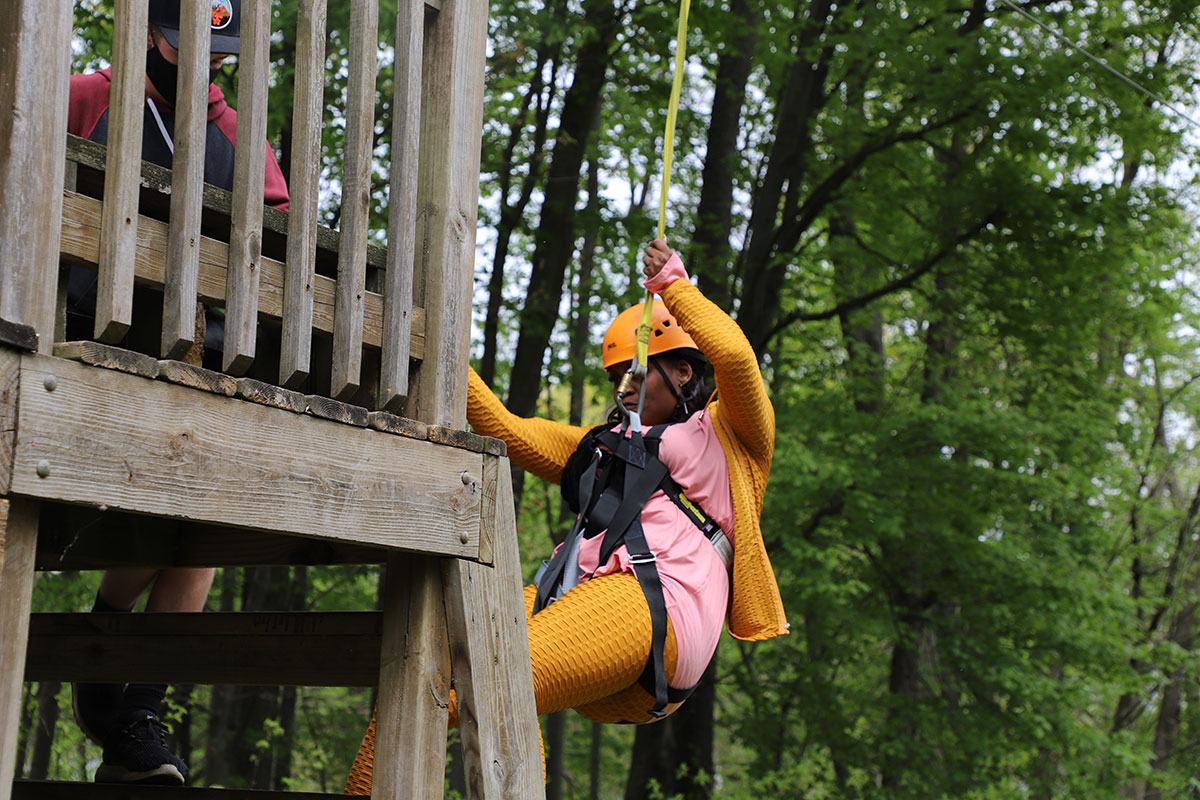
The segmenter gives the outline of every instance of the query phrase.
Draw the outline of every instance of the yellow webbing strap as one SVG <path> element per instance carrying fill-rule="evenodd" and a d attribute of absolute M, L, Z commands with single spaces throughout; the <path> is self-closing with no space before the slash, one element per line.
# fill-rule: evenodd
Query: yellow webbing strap
<path fill-rule="evenodd" d="M 677 111 L 680 98 L 686 53 L 687 23 L 691 0 L 681 0 L 677 37 L 674 77 L 669 102 L 664 139 L 663 171 L 661 185 L 657 234 L 656 239 L 665 238 L 665 215 L 672 163 Z M 648 345 L 652 327 L 652 308 L 653 294 L 648 289 L 637 333 L 635 358 L 630 371 L 640 376 L 644 375 L 648 359 Z"/>

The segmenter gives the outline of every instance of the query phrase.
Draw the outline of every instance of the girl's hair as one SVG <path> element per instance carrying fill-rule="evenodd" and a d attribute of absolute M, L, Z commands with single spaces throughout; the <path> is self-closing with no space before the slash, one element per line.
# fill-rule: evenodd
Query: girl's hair
<path fill-rule="evenodd" d="M 684 422 L 694 413 L 704 407 L 712 394 L 712 389 L 706 377 L 708 362 L 698 350 L 678 349 L 650 357 L 652 369 L 654 359 L 685 360 L 691 366 L 692 376 L 679 392 L 677 402 L 669 423 Z M 605 422 L 590 429 L 584 436 L 564 467 L 560 487 L 563 498 L 573 513 L 579 513 L 578 502 L 579 479 L 590 462 L 596 447 L 595 441 L 597 435 L 621 423 L 623 416 L 621 409 L 614 407 L 610 411 Z"/>

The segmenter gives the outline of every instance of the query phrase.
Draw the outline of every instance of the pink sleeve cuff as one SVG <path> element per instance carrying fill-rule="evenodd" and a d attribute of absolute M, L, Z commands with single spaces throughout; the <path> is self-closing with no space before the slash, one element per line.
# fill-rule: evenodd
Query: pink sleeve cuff
<path fill-rule="evenodd" d="M 644 285 L 647 290 L 660 295 L 664 289 L 676 280 L 686 280 L 690 279 L 682 262 L 677 253 L 673 253 L 662 270 L 654 277 L 646 279 Z"/>

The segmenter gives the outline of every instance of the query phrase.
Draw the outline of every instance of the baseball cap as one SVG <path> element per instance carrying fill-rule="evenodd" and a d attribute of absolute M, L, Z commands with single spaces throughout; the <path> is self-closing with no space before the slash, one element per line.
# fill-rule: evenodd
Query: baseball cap
<path fill-rule="evenodd" d="M 241 0 L 188 0 L 192 2 L 211 2 L 211 35 L 210 54 L 240 54 L 240 20 Z M 149 0 L 149 10 L 148 21 L 158 26 L 169 44 L 178 50 L 180 42 L 180 0 Z"/>

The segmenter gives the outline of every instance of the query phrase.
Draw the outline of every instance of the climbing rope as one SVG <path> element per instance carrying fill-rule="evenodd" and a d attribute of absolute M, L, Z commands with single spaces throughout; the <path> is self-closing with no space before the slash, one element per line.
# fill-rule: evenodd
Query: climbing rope
<path fill-rule="evenodd" d="M 672 165 L 677 111 L 680 99 L 686 54 L 687 23 L 691 0 L 681 0 L 677 34 L 674 75 L 667 112 L 664 140 L 663 165 L 656 239 L 665 238 L 665 215 Z M 618 399 L 627 389 L 633 378 L 641 379 L 636 415 L 627 415 L 627 421 L 631 422 L 635 431 L 640 431 L 640 418 L 643 408 L 648 361 L 648 348 L 652 327 L 652 315 L 653 293 L 647 289 L 640 321 L 637 329 L 635 356 L 617 391 Z"/>

